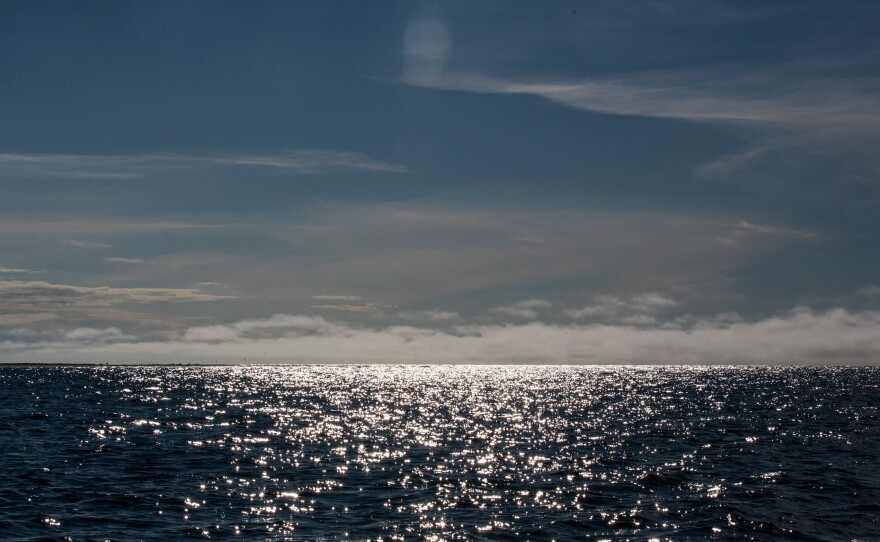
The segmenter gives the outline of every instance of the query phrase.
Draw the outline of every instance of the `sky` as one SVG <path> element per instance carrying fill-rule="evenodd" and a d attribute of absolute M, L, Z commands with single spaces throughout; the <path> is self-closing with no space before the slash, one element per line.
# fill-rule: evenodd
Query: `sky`
<path fill-rule="evenodd" d="M 880 18 L 876 2 L 752 2 L 635 0 L 631 2 L 81 2 L 11 1 L 0 3 L 0 362 L 789 363 L 880 364 Z"/>

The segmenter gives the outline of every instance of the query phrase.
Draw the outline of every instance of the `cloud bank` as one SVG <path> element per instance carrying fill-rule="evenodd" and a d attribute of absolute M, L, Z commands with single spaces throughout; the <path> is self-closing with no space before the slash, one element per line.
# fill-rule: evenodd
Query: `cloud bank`
<path fill-rule="evenodd" d="M 654 323 L 630 324 L 626 323 L 554 324 L 541 322 L 462 325 L 444 329 L 423 325 L 403 325 L 371 327 L 306 315 L 275 315 L 270 318 L 243 320 L 232 324 L 191 327 L 171 341 L 144 341 L 129 337 L 116 328 L 100 329 L 81 328 L 52 338 L 40 337 L 35 341 L 8 334 L 0 344 L 2 361 L 47 361 L 232 362 L 345 362 L 368 363 L 545 363 L 556 364 L 641 363 L 737 363 L 880 364 L 880 311 L 853 312 L 839 308 L 821 312 L 799 307 L 775 316 L 748 322 L 729 314 L 703 318 L 681 318 Z M 654 310 L 649 306 L 667 303 L 659 298 L 645 300 L 644 310 Z"/>

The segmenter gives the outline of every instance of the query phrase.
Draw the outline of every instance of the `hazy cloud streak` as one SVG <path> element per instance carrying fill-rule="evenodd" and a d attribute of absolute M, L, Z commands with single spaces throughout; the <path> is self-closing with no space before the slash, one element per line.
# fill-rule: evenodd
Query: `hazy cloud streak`
<path fill-rule="evenodd" d="M 145 177 L 152 173 L 218 167 L 260 167 L 298 174 L 313 174 L 336 170 L 353 170 L 398 173 L 406 171 L 405 166 L 385 163 L 371 158 L 361 153 L 317 150 L 298 150 L 274 154 L 190 154 L 160 153 L 136 155 L 27 154 L 21 153 L 0 153 L 0 178 L 70 178 L 125 179 Z"/>
<path fill-rule="evenodd" d="M 107 257 L 103 260 L 109 263 L 135 264 L 143 263 L 145 260 L 137 258 L 113 257 Z"/>
<path fill-rule="evenodd" d="M 198 288 L 124 288 L 103 286 L 99 287 L 90 287 L 56 284 L 44 281 L 0 280 L 0 300 L 4 311 L 28 311 L 64 308 L 104 307 L 116 304 L 127 303 L 190 302 L 201 301 L 214 301 L 230 297 L 207 293 Z"/>

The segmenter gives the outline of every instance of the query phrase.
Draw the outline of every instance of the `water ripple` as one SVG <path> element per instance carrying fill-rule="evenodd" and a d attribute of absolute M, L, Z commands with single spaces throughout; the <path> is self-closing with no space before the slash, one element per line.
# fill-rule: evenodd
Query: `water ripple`
<path fill-rule="evenodd" d="M 10 539 L 137 539 L 161 541 L 191 537 L 217 539 L 394 540 L 693 540 L 733 538 L 811 540 L 877 539 L 880 495 L 880 394 L 880 370 L 874 368 L 343 366 L 183 367 L 1 368 L 0 471 L 13 474 L 0 480 L 0 532 Z"/>

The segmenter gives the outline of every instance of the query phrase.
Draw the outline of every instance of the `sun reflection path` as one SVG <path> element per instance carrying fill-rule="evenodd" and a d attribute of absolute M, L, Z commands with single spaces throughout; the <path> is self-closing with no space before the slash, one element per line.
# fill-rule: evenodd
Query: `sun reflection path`
<path fill-rule="evenodd" d="M 248 367 L 83 369 L 93 381 L 88 388 L 68 388 L 70 404 L 79 404 L 82 427 L 77 449 L 90 453 L 65 472 L 73 479 L 99 467 L 116 473 L 116 478 L 92 478 L 90 498 L 124 493 L 131 496 L 130 509 L 148 517 L 150 529 L 218 538 L 238 536 L 392 540 L 415 539 L 462 540 L 510 538 L 568 540 L 588 535 L 663 540 L 703 534 L 766 532 L 794 536 L 805 520 L 787 510 L 778 493 L 791 469 L 781 451 L 812 442 L 853 451 L 852 434 L 833 424 L 816 425 L 815 420 L 838 416 L 844 425 L 853 411 L 828 411 L 829 401 L 787 369 L 708 368 L 407 366 L 254 366 Z M 65 514 L 52 514 L 44 523 L 63 530 Z M 840 373 L 829 370 L 822 378 L 840 378 Z M 745 504 L 763 502 L 756 512 Z M 801 403 L 809 392 L 817 399 Z"/>

